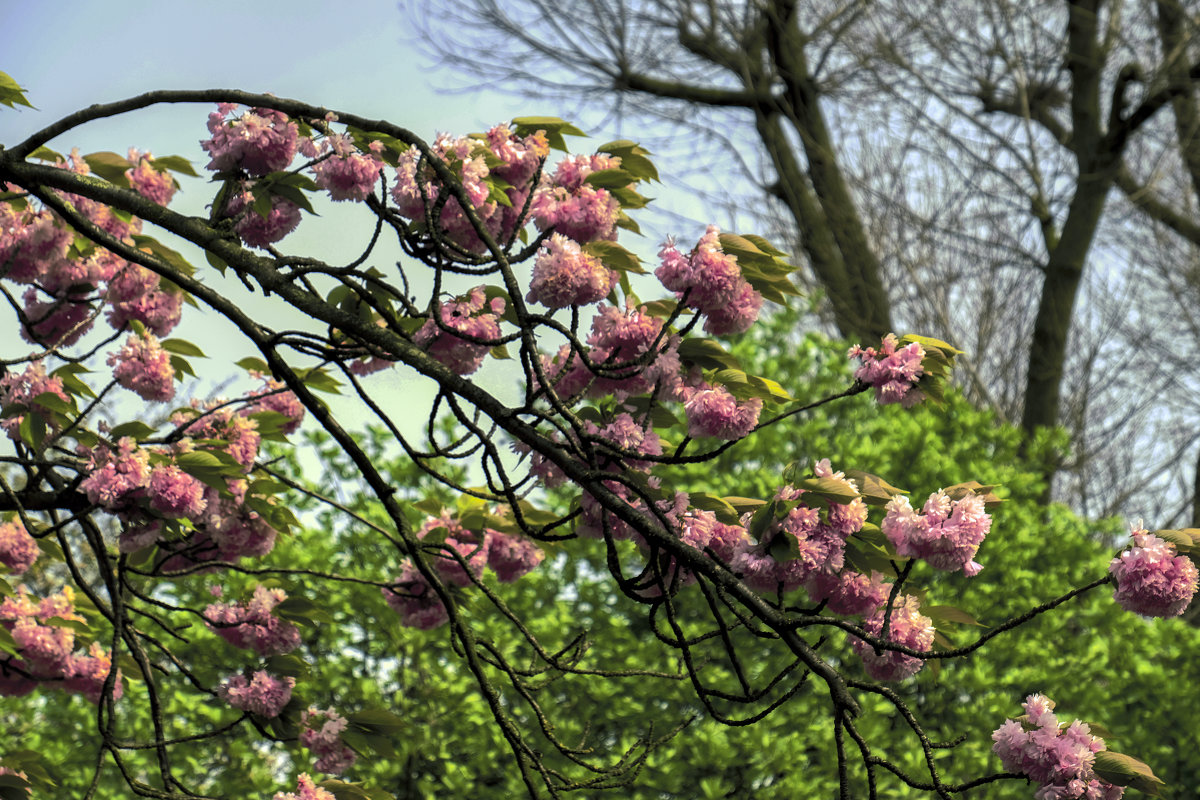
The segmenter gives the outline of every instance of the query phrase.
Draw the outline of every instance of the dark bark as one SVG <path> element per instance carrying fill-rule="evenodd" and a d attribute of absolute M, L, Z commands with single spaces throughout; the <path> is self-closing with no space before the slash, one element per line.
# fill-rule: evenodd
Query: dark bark
<path fill-rule="evenodd" d="M 1076 189 L 1062 231 L 1051 248 L 1045 269 L 1045 278 L 1031 342 L 1022 427 L 1030 435 L 1038 428 L 1057 424 L 1069 334 L 1076 300 L 1088 253 L 1095 236 L 1108 193 L 1114 182 L 1119 155 L 1102 131 L 1100 89 L 1103 54 L 1097 39 L 1100 0 L 1085 0 L 1071 5 L 1067 30 L 1067 65 L 1071 78 L 1071 116 L 1073 129 L 1070 141 L 1078 169 Z"/>

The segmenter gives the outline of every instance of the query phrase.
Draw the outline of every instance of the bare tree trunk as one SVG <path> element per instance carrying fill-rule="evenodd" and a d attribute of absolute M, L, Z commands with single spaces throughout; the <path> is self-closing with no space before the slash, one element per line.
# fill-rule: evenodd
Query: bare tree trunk
<path fill-rule="evenodd" d="M 1100 98 L 1100 74 L 1104 58 L 1097 40 L 1098 12 L 1102 0 L 1082 0 L 1071 5 L 1067 29 L 1067 64 L 1072 83 L 1071 110 L 1073 129 L 1070 142 L 1078 167 L 1077 185 L 1061 235 L 1055 241 L 1047 243 L 1050 249 L 1043 288 L 1032 336 L 1022 426 L 1030 435 L 1039 427 L 1055 425 L 1058 420 L 1065 360 L 1074 307 L 1088 252 L 1094 239 L 1108 193 L 1114 182 L 1117 163 L 1108 141 L 1102 134 Z"/>

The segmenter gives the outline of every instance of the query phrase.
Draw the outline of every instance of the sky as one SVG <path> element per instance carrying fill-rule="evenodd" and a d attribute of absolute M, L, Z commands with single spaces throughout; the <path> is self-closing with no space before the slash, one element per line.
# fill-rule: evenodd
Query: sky
<path fill-rule="evenodd" d="M 413 13 L 436 13 L 443 0 L 360 0 L 342 7 L 312 0 L 219 0 L 193 1 L 124 0 L 120 3 L 0 0 L 0 70 L 12 75 L 37 109 L 0 110 L 0 144 L 13 144 L 63 116 L 97 102 L 113 101 L 157 89 L 235 88 L 276 94 L 399 124 L 430 140 L 439 131 L 462 133 L 481 130 L 518 115 L 554 113 L 509 94 L 444 91 L 452 77 L 435 71 L 414 45 Z M 208 160 L 199 146 L 210 107 L 158 107 L 120 118 L 92 123 L 49 143 L 58 152 L 126 151 L 132 145 L 160 156 L 176 154 L 190 158 L 199 171 Z M 349 204 L 319 206 L 320 220 L 308 219 L 279 246 L 286 252 L 311 254 L 345 263 L 357 254 L 370 230 L 369 222 Z M 213 358 L 208 369 L 196 362 L 202 377 L 215 386 L 224 377 L 212 368 L 253 353 L 236 332 L 191 309 L 174 335 L 196 342 Z M 172 208 L 205 217 L 215 189 L 203 180 L 185 178 Z M 394 370 L 373 380 L 388 384 L 413 400 L 430 396 L 431 388 Z M 257 311 L 268 323 L 282 322 L 277 304 L 264 303 Z M 500 368 L 489 380 L 512 391 L 514 377 Z M 384 269 L 401 255 L 384 250 L 376 263 Z M 164 237 L 198 265 L 205 264 L 198 251 L 190 251 Z M 205 282 L 220 285 L 212 270 L 204 270 Z"/>
<path fill-rule="evenodd" d="M 462 91 L 463 77 L 433 63 L 418 48 L 418 14 L 436 14 L 454 0 L 361 0 L 342 7 L 313 0 L 122 0 L 116 3 L 58 0 L 0 0 L 0 69 L 15 78 L 37 110 L 0 108 L 0 144 L 10 145 L 66 115 L 97 102 L 110 102 L 153 90 L 228 88 L 271 93 L 398 124 L 429 140 L 439 132 L 464 133 L 483 130 L 516 116 L 570 114 L 514 93 L 493 90 Z M 158 106 L 118 118 L 91 123 L 48 143 L 57 152 L 125 151 L 130 147 L 189 158 L 201 173 L 208 157 L 199 147 L 210 106 Z M 316 256 L 337 264 L 356 258 L 371 233 L 371 221 L 350 203 L 318 205 L 320 220 L 308 218 L 278 246 L 285 252 Z M 257 353 L 232 326 L 212 315 L 189 310 L 173 335 L 199 344 L 211 359 L 194 363 L 202 381 L 191 388 L 197 397 L 238 392 L 249 386 L 225 383 L 236 360 Z M 399 401 L 423 406 L 434 394 L 432 384 L 398 368 L 372 377 L 373 387 Z M 638 215 L 649 236 L 622 242 L 649 261 L 666 233 L 680 233 L 685 241 L 704 231 L 700 222 L 679 229 L 677 216 L 661 234 L 652 215 Z M 502 398 L 516 397 L 520 376 L 513 363 L 488 361 L 474 380 Z M 171 208 L 204 218 L 216 188 L 203 179 L 184 178 Z M 256 318 L 279 329 L 302 325 L 270 298 L 254 302 Z M 206 284 L 223 286 L 218 275 L 206 267 L 202 253 L 161 234 L 161 238 L 199 267 Z M 692 197 L 655 185 L 656 206 L 696 207 Z M 396 246 L 382 248 L 371 263 L 386 271 L 403 257 Z M 570 141 L 578 152 L 620 135 L 615 131 L 591 131 L 596 138 Z M 246 296 L 230 275 L 229 296 Z M 407 433 L 420 423 L 421 415 L 409 413 Z M 669 166 L 660 158 L 657 165 L 669 184 Z M 357 412 L 347 404 L 340 412 L 355 420 Z"/>

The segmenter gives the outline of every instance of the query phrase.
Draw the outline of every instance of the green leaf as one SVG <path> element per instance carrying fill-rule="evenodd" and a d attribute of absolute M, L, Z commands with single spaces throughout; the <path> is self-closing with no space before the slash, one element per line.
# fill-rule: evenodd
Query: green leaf
<path fill-rule="evenodd" d="M 960 500 L 965 497 L 973 495 L 981 497 L 984 501 L 985 508 L 991 509 L 1004 501 L 993 493 L 994 485 L 985 485 L 974 480 L 969 481 L 945 487 L 942 491 L 953 500 Z"/>
<path fill-rule="evenodd" d="M 1186 554 L 1200 551 L 1200 529 L 1191 528 L 1180 530 L 1158 530 L 1151 532 L 1159 538 L 1172 543 L 1179 554 Z"/>
<path fill-rule="evenodd" d="M 323 392 L 334 394 L 341 394 L 340 389 L 340 382 L 335 379 L 325 368 L 314 368 L 309 370 L 301 371 L 298 374 L 308 388 Z"/>
<path fill-rule="evenodd" d="M 53 616 L 44 620 L 44 624 L 52 625 L 56 627 L 68 628 L 78 632 L 88 632 L 90 629 L 86 621 L 73 619 L 69 619 L 57 616 Z"/>
<path fill-rule="evenodd" d="M 40 449 L 48 431 L 45 418 L 39 413 L 35 411 L 30 411 L 23 417 L 18 429 L 20 438 L 36 450 Z"/>
<path fill-rule="evenodd" d="M 946 622 L 987 628 L 966 611 L 950 605 L 934 605 L 932 606 L 923 606 L 921 612 L 936 623 Z"/>
<path fill-rule="evenodd" d="M 205 250 L 206 261 L 220 272 L 223 277 L 229 265 L 226 262 L 218 256 L 210 251 Z"/>
<path fill-rule="evenodd" d="M 366 709 L 366 710 L 350 713 L 346 717 L 349 724 L 371 733 L 382 734 L 393 734 L 401 732 L 408 727 L 408 723 L 402 718 L 395 714 L 381 709 Z"/>
<path fill-rule="evenodd" d="M 166 350 L 170 352 L 185 356 L 201 357 L 202 358 L 206 357 L 203 351 L 196 345 L 186 340 L 175 338 L 160 341 L 161 346 Z"/>
<path fill-rule="evenodd" d="M 394 800 L 394 796 L 380 789 L 369 789 L 362 784 L 357 783 L 351 784 L 339 780 L 327 779 L 318 784 L 322 788 L 333 795 L 338 800 Z"/>
<path fill-rule="evenodd" d="M 279 617 L 307 625 L 313 625 L 318 622 L 330 624 L 334 621 L 328 611 L 302 596 L 292 595 L 274 607 L 274 611 Z"/>
<path fill-rule="evenodd" d="M 689 492 L 689 503 L 695 508 L 714 512 L 719 520 L 723 523 L 733 525 L 738 523 L 739 515 L 737 509 L 725 499 L 719 496 L 705 492 Z"/>
<path fill-rule="evenodd" d="M 196 374 L 188 361 L 181 356 L 177 355 L 171 355 L 169 360 L 174 372 L 175 380 L 182 381 L 185 374 L 196 378 Z"/>
<path fill-rule="evenodd" d="M 776 515 L 780 505 L 778 500 L 771 500 L 754 512 L 749 525 L 749 534 L 759 543 L 776 521 Z"/>
<path fill-rule="evenodd" d="M 266 664 L 268 671 L 276 675 L 296 678 L 300 680 L 307 678 L 310 673 L 310 668 L 307 662 L 294 653 L 279 655 L 274 655 L 268 658 Z"/>
<path fill-rule="evenodd" d="M 616 227 L 629 231 L 637 235 L 643 235 L 639 225 L 622 210 L 617 217 Z"/>
<path fill-rule="evenodd" d="M 609 189 L 610 193 L 617 199 L 619 204 L 622 209 L 638 209 L 646 207 L 654 199 L 645 197 L 630 186 Z"/>
<path fill-rule="evenodd" d="M 196 270 L 180 253 L 164 245 L 152 237 L 138 234 L 133 236 L 134 243 L 139 249 L 154 255 L 184 275 L 189 277 L 195 274 Z"/>
<path fill-rule="evenodd" d="M 748 375 L 747 379 L 750 385 L 759 392 L 759 396 L 764 400 L 768 399 L 787 402 L 795 400 L 779 383 L 773 380 L 753 375 Z"/>
<path fill-rule="evenodd" d="M 846 481 L 831 477 L 810 477 L 795 483 L 795 487 L 827 498 L 831 501 L 846 504 L 861 496 Z"/>
<path fill-rule="evenodd" d="M 1134 788 L 1154 797 L 1161 797 L 1161 788 L 1167 785 L 1154 774 L 1149 766 L 1138 759 L 1121 753 L 1110 751 L 1102 751 L 1096 754 L 1094 770 L 1099 778 L 1115 785 Z"/>
<path fill-rule="evenodd" d="M 611 168 L 591 172 L 584 180 L 585 183 L 604 189 L 615 189 L 625 187 L 634 182 L 634 177 L 621 168 Z"/>
<path fill-rule="evenodd" d="M 679 306 L 675 300 L 656 300 L 643 303 L 642 307 L 649 316 L 660 318 L 669 318 Z"/>
<path fill-rule="evenodd" d="M 187 471 L 195 469 L 219 469 L 223 468 L 222 462 L 213 452 L 205 450 L 198 450 L 190 452 L 179 454 L 175 460 L 180 469 Z"/>
<path fill-rule="evenodd" d="M 150 162 L 152 167 L 159 171 L 167 170 L 193 177 L 201 177 L 192 166 L 190 160 L 178 155 L 156 157 Z"/>
<path fill-rule="evenodd" d="M 689 337 L 681 342 L 678 350 L 681 360 L 690 365 L 695 365 L 705 369 L 719 369 L 724 368 L 737 369 L 740 365 L 737 359 L 718 342 L 711 339 Z"/>
<path fill-rule="evenodd" d="M 249 372 L 252 371 L 261 373 L 265 375 L 270 375 L 271 371 L 266 362 L 259 358 L 255 357 L 246 357 L 236 362 L 236 365 Z"/>
<path fill-rule="evenodd" d="M 556 117 L 544 116 L 526 116 L 512 119 L 512 123 L 518 136 L 527 136 L 539 130 L 543 130 L 547 132 L 554 131 L 564 135 L 568 135 L 580 137 L 587 137 L 588 135 L 571 123 Z"/>
<path fill-rule="evenodd" d="M 136 441 L 141 441 L 151 437 L 156 433 L 156 429 L 146 423 L 139 420 L 123 423 L 113 428 L 109 434 L 114 441 L 124 437 L 130 437 Z"/>
<path fill-rule="evenodd" d="M 738 496 L 725 496 L 723 499 L 735 509 L 739 515 L 757 510 L 768 502 L 766 501 L 754 498 L 750 498 Z"/>
<path fill-rule="evenodd" d="M 607 153 L 622 159 L 621 167 L 639 180 L 648 180 L 659 181 L 659 175 L 655 166 L 646 156 L 650 155 L 650 151 L 629 140 L 618 140 L 602 145 L 596 149 L 598 153 Z"/>
<path fill-rule="evenodd" d="M 894 487 L 878 476 L 859 470 L 845 470 L 846 477 L 855 481 L 859 489 L 860 494 L 865 502 L 872 505 L 886 505 L 895 495 L 908 494 L 907 491 Z"/>
<path fill-rule="evenodd" d="M 30 402 L 33 405 L 39 406 L 53 412 L 57 412 L 66 415 L 73 415 L 77 410 L 74 403 L 64 400 L 56 394 L 52 392 L 43 392 L 33 398 Z"/>
<path fill-rule="evenodd" d="M 36 159 L 53 163 L 62 162 L 66 161 L 65 157 L 59 153 L 43 145 L 38 147 L 30 154 L 30 158 Z"/>
<path fill-rule="evenodd" d="M 954 355 L 958 355 L 964 352 L 956 348 L 948 343 L 938 339 L 914 334 L 907 334 L 899 338 L 898 342 L 902 346 L 914 342 L 919 343 L 925 351 L 936 351 L 947 356 Z"/>
<path fill-rule="evenodd" d="M 19 649 L 11 633 L 6 629 L 0 626 L 0 651 L 4 652 L 10 655 L 15 656 L 19 655 Z"/>
<path fill-rule="evenodd" d="M 741 237 L 754 245 L 761 251 L 770 255 L 780 258 L 786 258 L 790 255 L 779 250 L 773 246 L 763 237 L 751 234 L 746 234 Z"/>
<path fill-rule="evenodd" d="M 636 255 L 621 245 L 614 242 L 604 241 L 595 241 L 584 245 L 581 249 L 586 253 L 600 259 L 608 268 L 623 272 L 630 272 L 636 274 L 646 274 L 647 271 L 640 266 L 641 261 Z"/>
<path fill-rule="evenodd" d="M 130 184 L 124 173 L 134 166 L 128 159 L 116 153 L 109 151 L 102 151 L 83 156 L 83 160 L 88 166 L 91 172 L 111 183 L 128 188 Z"/>
<path fill-rule="evenodd" d="M 25 89 L 18 84 L 13 78 L 6 73 L 0 71 L 0 103 L 10 108 L 14 108 L 19 105 L 31 108 L 35 108 L 25 97 Z"/>

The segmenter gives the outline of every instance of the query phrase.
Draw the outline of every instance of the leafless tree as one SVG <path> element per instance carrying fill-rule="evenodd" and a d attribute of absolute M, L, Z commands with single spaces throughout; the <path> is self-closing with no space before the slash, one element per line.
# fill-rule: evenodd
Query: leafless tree
<path fill-rule="evenodd" d="M 1200 181 L 1198 9 L 1184 0 L 1065 0 L 1061 2 L 794 0 L 675 2 L 658 0 L 473 0 L 429 18 L 421 35 L 433 51 L 497 87 L 575 98 L 603 98 L 625 114 L 645 114 L 691 127 L 688 140 L 756 151 L 762 164 L 743 150 L 725 164 L 774 199 L 770 211 L 787 220 L 837 331 L 848 338 L 869 339 L 901 325 L 961 343 L 971 354 L 962 375 L 969 395 L 1032 432 L 1045 426 L 1064 424 L 1072 435 L 1072 455 L 1051 467 L 1062 470 L 1057 493 L 1092 514 L 1150 504 L 1173 520 L 1194 516 L 1195 481 L 1184 477 L 1196 456 L 1197 382 L 1185 356 L 1200 349 L 1194 315 Z"/>

